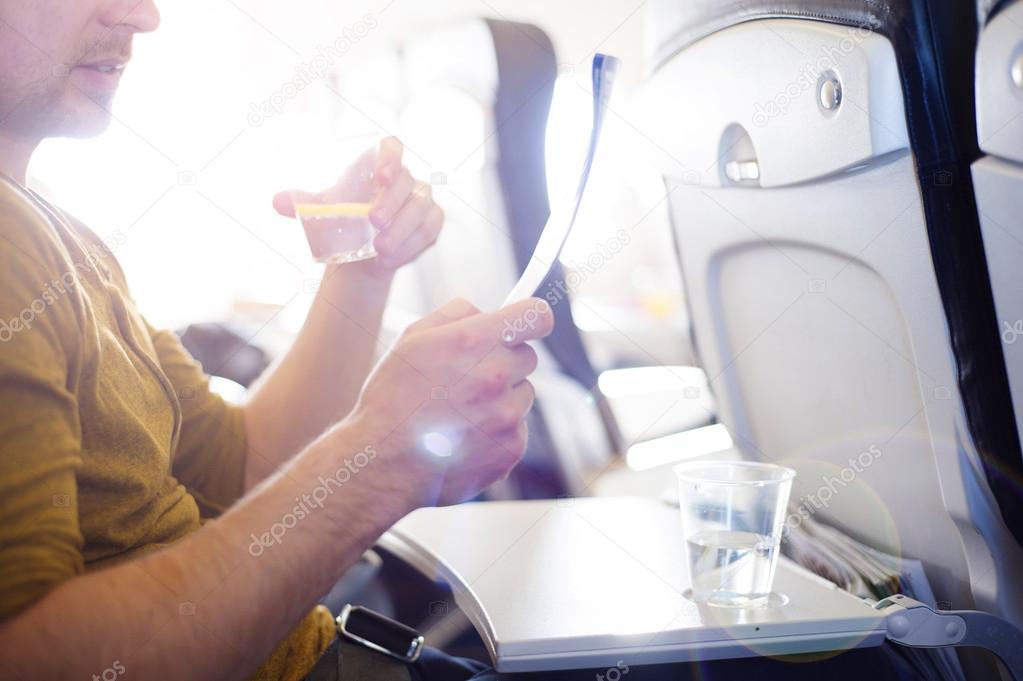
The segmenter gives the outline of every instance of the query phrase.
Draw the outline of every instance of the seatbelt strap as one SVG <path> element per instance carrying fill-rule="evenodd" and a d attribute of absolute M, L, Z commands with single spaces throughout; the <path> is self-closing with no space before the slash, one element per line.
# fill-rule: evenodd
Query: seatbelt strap
<path fill-rule="evenodd" d="M 411 676 L 408 665 L 402 662 L 345 639 L 341 639 L 339 648 L 340 652 L 337 656 L 339 668 L 339 681 L 411 681 Z"/>
<path fill-rule="evenodd" d="M 411 681 L 411 674 L 408 666 L 397 660 L 342 638 L 337 638 L 323 654 L 306 677 L 304 681 Z"/>

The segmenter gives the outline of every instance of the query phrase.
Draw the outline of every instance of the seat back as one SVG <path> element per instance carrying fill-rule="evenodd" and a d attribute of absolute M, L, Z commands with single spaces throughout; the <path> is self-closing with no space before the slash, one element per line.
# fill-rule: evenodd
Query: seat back
<path fill-rule="evenodd" d="M 983 156 L 972 165 L 972 175 L 985 251 L 1008 379 L 1010 384 L 1017 432 L 1023 432 L 1023 275 L 1018 264 L 1023 260 L 1023 165 L 1023 33 L 1019 30 L 1023 22 L 1023 1 L 999 2 L 981 2 L 980 18 L 982 29 L 978 43 L 976 65 L 976 98 L 978 143 Z M 1009 522 L 1014 528 L 1023 525 L 1023 500 L 1019 471 L 1007 466 L 1001 474 L 1017 493 L 1011 511 Z"/>
<path fill-rule="evenodd" d="M 1018 438 L 995 418 L 1003 408 L 985 401 L 966 407 L 983 386 L 1004 402 L 997 380 L 987 380 L 992 363 L 975 352 L 991 345 L 957 313 L 964 301 L 946 277 L 967 267 L 956 256 L 975 255 L 949 227 L 968 232 L 972 193 L 962 178 L 954 139 L 937 139 L 952 126 L 949 120 L 919 120 L 924 110 L 935 116 L 934 101 L 920 102 L 905 94 L 925 81 L 932 96 L 937 63 L 921 52 L 912 66 L 895 46 L 929 30 L 908 3 L 887 5 L 890 16 L 874 13 L 875 3 L 844 2 L 762 3 L 663 3 L 653 5 L 652 19 L 664 41 L 654 45 L 655 70 L 648 87 L 649 129 L 672 161 L 662 163 L 697 346 L 719 404 L 719 418 L 748 457 L 787 463 L 799 471 L 792 499 L 806 510 L 879 549 L 922 561 L 939 601 L 954 607 L 977 607 L 1023 623 L 1023 585 L 1014 577 L 1023 567 L 1023 557 L 1000 512 L 978 443 L 995 443 L 1006 460 L 1019 457 Z"/>

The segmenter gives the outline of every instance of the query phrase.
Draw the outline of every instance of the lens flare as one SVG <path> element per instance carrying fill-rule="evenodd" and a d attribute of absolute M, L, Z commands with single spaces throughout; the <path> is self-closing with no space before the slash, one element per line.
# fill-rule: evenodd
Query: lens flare
<path fill-rule="evenodd" d="M 446 436 L 437 432 L 429 432 L 424 435 L 422 441 L 424 450 L 436 457 L 441 458 L 447 458 L 451 456 L 453 452 L 453 446 L 451 440 Z"/>

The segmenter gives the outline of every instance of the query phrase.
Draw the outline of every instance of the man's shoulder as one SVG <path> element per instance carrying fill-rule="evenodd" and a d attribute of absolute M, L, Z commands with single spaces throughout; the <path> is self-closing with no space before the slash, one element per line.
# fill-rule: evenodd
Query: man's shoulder
<path fill-rule="evenodd" d="M 51 218 L 40 204 L 22 190 L 12 185 L 9 180 L 0 179 L 0 261 L 4 266 L 0 268 L 0 277 L 33 272 L 42 275 L 58 276 L 69 259 L 68 253 Z"/>

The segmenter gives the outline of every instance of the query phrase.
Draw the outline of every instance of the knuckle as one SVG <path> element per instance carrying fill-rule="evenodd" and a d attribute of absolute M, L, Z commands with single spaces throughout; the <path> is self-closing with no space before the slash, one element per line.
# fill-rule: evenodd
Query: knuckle
<path fill-rule="evenodd" d="M 485 382 L 488 388 L 494 392 L 497 393 L 504 390 L 507 385 L 509 378 L 508 372 L 503 370 L 499 370 L 491 373 Z"/>
<path fill-rule="evenodd" d="M 415 357 L 424 354 L 424 351 L 428 346 L 427 336 L 420 333 L 417 327 L 420 321 L 409 326 L 401 335 L 397 344 L 400 349 L 402 356 L 411 356 Z"/>
<path fill-rule="evenodd" d="M 494 399 L 504 391 L 507 383 L 508 377 L 507 373 L 502 371 L 497 371 L 479 375 L 474 377 L 473 382 L 474 387 L 472 391 L 477 400 L 485 400 Z"/>
<path fill-rule="evenodd" d="M 440 312 L 449 318 L 453 318 L 477 314 L 480 312 L 476 306 L 465 298 L 455 298 L 450 301 L 440 308 Z"/>
<path fill-rule="evenodd" d="M 479 309 L 471 302 L 464 298 L 456 298 L 453 302 L 457 304 L 462 310 L 467 311 L 473 313 L 478 313 Z"/>
<path fill-rule="evenodd" d="M 426 319 L 419 319 L 406 326 L 398 335 L 397 344 L 403 346 L 407 346 L 411 343 L 410 339 L 426 326 Z"/>

